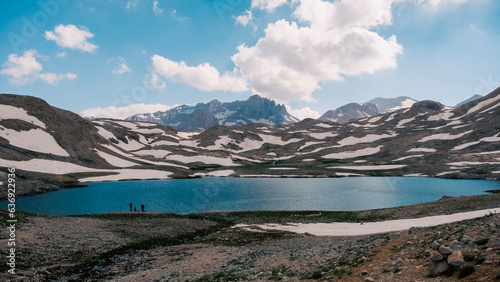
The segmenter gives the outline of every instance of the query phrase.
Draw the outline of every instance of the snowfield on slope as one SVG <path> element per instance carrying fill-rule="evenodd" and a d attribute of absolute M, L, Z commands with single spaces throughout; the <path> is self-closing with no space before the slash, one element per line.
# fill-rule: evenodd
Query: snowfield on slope
<path fill-rule="evenodd" d="M 18 131 L 11 129 L 4 128 L 3 126 L 0 126 L 0 137 L 8 140 L 10 145 L 21 148 L 42 153 L 58 155 L 59 156 L 70 156 L 65 149 L 62 148 L 57 142 L 52 135 L 43 130 L 39 128 L 26 131 Z"/>
<path fill-rule="evenodd" d="M 500 207 L 493 209 L 488 209 L 469 212 L 458 213 L 447 215 L 432 216 L 419 218 L 384 221 L 380 222 L 368 222 L 363 224 L 357 223 L 298 223 L 276 224 L 264 224 L 258 225 L 238 224 L 232 227 L 249 231 L 257 232 L 268 231 L 285 231 L 302 234 L 306 233 L 316 236 L 354 236 L 365 235 L 407 230 L 413 227 L 428 227 L 435 226 L 470 219 L 482 217 L 491 214 L 495 214 L 500 211 Z"/>
<path fill-rule="evenodd" d="M 0 104 L 0 120 L 13 119 L 17 119 L 22 120 L 26 122 L 31 123 L 44 129 L 46 129 L 46 125 L 41 121 L 37 118 L 28 114 L 26 110 L 12 106 L 8 105 Z"/>

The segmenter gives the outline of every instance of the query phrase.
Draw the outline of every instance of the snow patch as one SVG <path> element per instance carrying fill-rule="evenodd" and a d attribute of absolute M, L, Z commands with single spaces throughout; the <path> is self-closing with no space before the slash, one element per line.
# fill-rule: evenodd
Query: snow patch
<path fill-rule="evenodd" d="M 105 172 L 116 172 L 117 174 L 102 176 L 88 177 L 79 179 L 80 182 L 96 182 L 109 181 L 132 180 L 139 179 L 143 180 L 152 179 L 167 179 L 172 174 L 171 172 L 155 170 L 143 169 L 121 169 L 117 170 L 108 170 Z"/>
<path fill-rule="evenodd" d="M 41 121 L 37 118 L 33 116 L 28 114 L 27 111 L 21 108 L 16 107 L 8 105 L 0 104 L 0 120 L 11 119 L 15 119 L 22 120 L 26 122 L 31 123 L 35 125 L 44 129 L 46 129 L 46 125 Z"/>
<path fill-rule="evenodd" d="M 432 153 L 437 151 L 436 149 L 432 148 L 413 148 L 407 151 L 408 152 L 427 152 Z"/>
<path fill-rule="evenodd" d="M 52 160 L 42 159 L 33 159 L 26 161 L 15 161 L 0 159 L 0 167 L 12 167 L 16 169 L 35 172 L 42 173 L 62 175 L 63 174 L 83 172 L 97 172 L 104 171 L 98 169 L 90 168 L 66 162 Z"/>
<path fill-rule="evenodd" d="M 379 146 L 375 148 L 366 148 L 354 151 L 350 151 L 335 153 L 330 154 L 323 156 L 322 157 L 322 158 L 333 159 L 346 159 L 376 154 L 376 153 L 380 152 L 380 148 L 383 146 Z"/>
<path fill-rule="evenodd" d="M 419 142 L 425 142 L 433 140 L 451 140 L 459 138 L 471 133 L 474 130 L 470 130 L 456 135 L 453 135 L 449 133 L 434 134 L 434 135 L 427 136 L 418 141 Z"/>
<path fill-rule="evenodd" d="M 370 166 L 345 166 L 327 167 L 330 169 L 337 169 L 356 170 L 389 170 L 402 168 L 408 166 L 406 165 L 374 165 Z"/>
<path fill-rule="evenodd" d="M 45 131 L 40 128 L 32 129 L 28 131 L 17 131 L 12 129 L 8 129 L 0 126 L 0 136 L 8 141 L 10 145 L 21 148 L 42 153 L 58 155 L 59 156 L 70 156 L 67 151 L 60 146 L 54 138 L 54 137 Z"/>
<path fill-rule="evenodd" d="M 413 227 L 430 227 L 465 220 L 482 217 L 491 214 L 495 214 L 500 211 L 500 208 L 489 209 L 445 215 L 432 216 L 419 218 L 395 220 L 376 222 L 368 222 L 363 224 L 355 223 L 297 223 L 275 224 L 262 224 L 258 225 L 238 224 L 232 227 L 251 231 L 257 230 L 260 231 L 264 230 L 275 231 L 286 231 L 301 234 L 310 234 L 316 236 L 354 236 L 384 233 L 396 231 L 407 230 Z"/>
<path fill-rule="evenodd" d="M 102 158 L 109 164 L 116 167 L 129 167 L 134 166 L 139 164 L 132 162 L 120 158 L 101 151 L 99 150 L 95 150 L 98 155 Z"/>

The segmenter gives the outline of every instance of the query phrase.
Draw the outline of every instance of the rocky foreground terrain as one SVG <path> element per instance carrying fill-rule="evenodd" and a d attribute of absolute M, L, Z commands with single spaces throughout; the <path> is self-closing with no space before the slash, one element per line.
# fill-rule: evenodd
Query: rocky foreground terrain
<path fill-rule="evenodd" d="M 500 193 L 477 196 L 453 198 L 446 197 L 438 201 L 403 207 L 355 212 L 251 212 L 211 213 L 182 215 L 133 212 L 65 217 L 54 217 L 18 212 L 16 267 L 17 275 L 8 275 L 6 263 L 0 265 L 0 281 L 91 281 L 100 280 L 123 281 L 250 281 L 276 280 L 289 281 L 496 281 L 500 278 L 500 215 L 492 214 L 476 219 L 427 228 L 419 228 L 382 234 L 345 237 L 324 237 L 283 232 L 251 232 L 233 227 L 241 223 L 250 224 L 300 222 L 364 222 L 419 217 L 499 207 Z M 8 230 L 2 225 L 0 245 L 7 246 Z M 7 257 L 6 248 L 1 248 L 2 257 Z M 1 210 L 3 216 L 8 212 Z"/>

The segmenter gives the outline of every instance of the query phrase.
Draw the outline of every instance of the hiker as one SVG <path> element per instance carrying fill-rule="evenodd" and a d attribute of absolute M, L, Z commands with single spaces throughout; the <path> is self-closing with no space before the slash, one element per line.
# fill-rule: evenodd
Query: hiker
<path fill-rule="evenodd" d="M 134 208 L 134 212 L 138 211 L 137 210 L 135 206 Z"/>
<path fill-rule="evenodd" d="M 144 210 L 145 206 L 142 202 L 141 207 L 142 212 L 146 211 Z"/>
<path fill-rule="evenodd" d="M 131 212 L 133 208 L 133 204 L 131 203 L 129 204 L 130 208 L 130 210 Z"/>

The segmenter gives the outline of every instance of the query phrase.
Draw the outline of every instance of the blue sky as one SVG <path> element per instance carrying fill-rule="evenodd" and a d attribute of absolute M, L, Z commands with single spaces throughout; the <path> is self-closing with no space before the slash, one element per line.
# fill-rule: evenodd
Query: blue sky
<path fill-rule="evenodd" d="M 123 118 L 134 113 L 161 110 L 180 104 L 194 105 L 199 102 L 244 100 L 256 93 L 287 105 L 292 113 L 299 117 L 317 117 L 327 111 L 350 102 L 365 102 L 376 97 L 409 96 L 418 100 L 436 100 L 448 105 L 453 105 L 477 93 L 485 95 L 500 85 L 500 1 L 490 0 L 268 0 L 132 0 L 128 1 L 110 0 L 43 0 L 38 1 L 0 1 L 0 48 L 0 92 L 30 95 L 42 98 L 51 104 L 80 114 Z"/>

